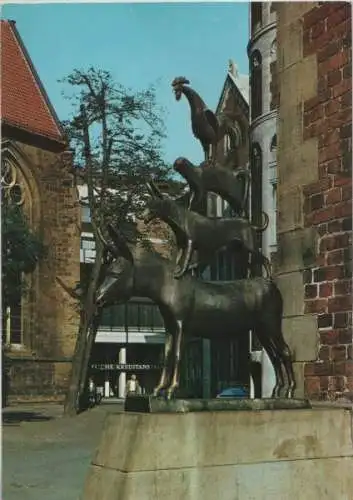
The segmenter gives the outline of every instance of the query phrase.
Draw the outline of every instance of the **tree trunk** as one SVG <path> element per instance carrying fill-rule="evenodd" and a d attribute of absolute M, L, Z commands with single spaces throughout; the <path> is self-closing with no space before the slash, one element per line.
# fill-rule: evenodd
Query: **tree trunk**
<path fill-rule="evenodd" d="M 89 326 L 86 320 L 86 316 L 83 312 L 81 316 L 75 351 L 73 358 L 70 378 L 70 382 L 64 405 L 64 414 L 71 416 L 75 415 L 80 411 L 81 381 L 82 365 L 83 363 L 87 333 Z"/>
<path fill-rule="evenodd" d="M 85 390 L 88 367 L 92 347 L 99 324 L 100 314 L 96 315 L 97 309 L 95 303 L 95 295 L 101 272 L 103 249 L 101 244 L 96 243 L 96 258 L 93 267 L 89 286 L 86 294 L 86 298 L 83 302 L 77 339 L 73 358 L 70 378 L 70 382 L 64 405 L 64 415 L 74 416 L 82 410 L 82 397 Z"/>

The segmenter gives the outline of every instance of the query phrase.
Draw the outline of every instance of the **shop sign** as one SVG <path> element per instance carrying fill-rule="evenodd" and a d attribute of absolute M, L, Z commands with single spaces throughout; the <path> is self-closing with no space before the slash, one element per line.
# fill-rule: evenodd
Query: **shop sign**
<path fill-rule="evenodd" d="M 92 364 L 91 367 L 93 369 L 102 371 L 115 370 L 126 371 L 137 370 L 142 371 L 140 370 L 145 370 L 160 369 L 161 367 L 160 365 L 144 364 L 131 364 L 112 363 L 108 364 Z"/>

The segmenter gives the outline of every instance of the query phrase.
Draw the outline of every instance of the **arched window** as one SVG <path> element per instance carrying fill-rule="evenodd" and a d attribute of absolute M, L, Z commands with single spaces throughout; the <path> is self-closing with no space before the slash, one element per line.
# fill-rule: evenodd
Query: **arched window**
<path fill-rule="evenodd" d="M 260 2 L 251 2 L 251 28 L 252 34 L 259 29 L 262 25 L 262 3 Z"/>
<path fill-rule="evenodd" d="M 253 121 L 255 119 L 262 114 L 262 58 L 260 52 L 256 50 L 251 56 L 250 63 L 251 81 L 250 85 L 251 89 L 251 117 Z"/>
<path fill-rule="evenodd" d="M 276 39 L 272 42 L 270 52 L 270 61 L 271 63 L 276 61 L 277 59 L 277 41 Z"/>
<path fill-rule="evenodd" d="M 2 157 L 1 168 L 1 185 L 2 207 L 4 203 L 11 205 L 17 205 L 30 222 L 31 220 L 31 199 L 29 186 L 19 166 L 12 157 L 4 152 Z M 11 303 L 3 305 L 5 309 L 3 312 L 3 342 L 7 344 L 23 344 L 22 334 L 23 330 L 23 323 L 21 287 L 21 276 L 14 276 L 13 283 L 17 283 L 18 287 L 13 287 L 14 291 L 11 297 Z M 6 248 L 3 241 L 3 249 Z"/>
<path fill-rule="evenodd" d="M 237 148 L 241 146 L 243 141 L 241 129 L 238 123 L 235 123 L 232 128 L 232 129 L 228 131 L 229 132 L 225 134 L 224 139 L 224 150 L 225 154 L 229 153 L 232 150 Z"/>
<path fill-rule="evenodd" d="M 270 93 L 271 97 L 270 108 L 271 110 L 277 108 L 279 104 L 279 92 L 278 79 L 277 56 L 277 41 L 276 39 L 271 43 L 270 56 L 270 73 L 271 77 L 270 84 Z"/>
<path fill-rule="evenodd" d="M 236 146 L 234 139 L 234 138 L 231 134 L 227 133 L 224 137 L 224 154 L 226 155 L 232 151 Z"/>
<path fill-rule="evenodd" d="M 9 159 L 5 157 L 2 161 L 1 176 L 1 186 L 2 196 L 10 203 L 15 204 L 19 206 L 23 205 L 25 200 L 25 192 L 23 180 L 18 169 Z"/>
<path fill-rule="evenodd" d="M 232 128 L 232 129 L 227 132 L 224 137 L 223 152 L 224 150 L 224 164 L 229 168 L 234 169 L 239 166 L 239 157 L 238 159 L 239 149 L 243 142 L 242 133 L 240 127 L 236 122 Z"/>
<path fill-rule="evenodd" d="M 270 151 L 273 153 L 275 153 L 277 149 L 277 136 L 276 134 L 272 137 L 270 147 Z"/>
<path fill-rule="evenodd" d="M 250 162 L 251 174 L 251 218 L 253 224 L 261 226 L 263 224 L 262 205 L 262 153 L 259 144 L 256 143 L 252 145 Z M 262 234 L 260 231 L 257 235 L 257 245 L 260 250 L 262 247 Z M 262 275 L 262 267 L 261 264 L 253 270 L 258 274 Z"/>
<path fill-rule="evenodd" d="M 272 211 L 270 223 L 270 246 L 275 247 L 277 243 L 277 183 L 273 181 L 272 186 Z"/>

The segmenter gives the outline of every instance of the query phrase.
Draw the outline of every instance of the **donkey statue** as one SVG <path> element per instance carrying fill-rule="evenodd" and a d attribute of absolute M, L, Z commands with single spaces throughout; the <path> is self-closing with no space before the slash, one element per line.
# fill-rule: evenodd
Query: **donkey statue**
<path fill-rule="evenodd" d="M 284 368 L 288 381 L 286 397 L 292 399 L 295 386 L 295 381 L 292 366 L 290 349 L 284 340 L 281 327 L 282 319 L 282 298 L 279 290 L 273 280 L 265 278 L 246 279 L 229 282 L 204 282 L 187 274 L 177 281 L 174 277 L 174 265 L 154 251 L 128 244 L 121 234 L 113 226 L 108 226 L 109 241 L 101 234 L 102 241 L 115 255 L 115 259 L 106 270 L 105 276 L 96 293 L 96 303 L 103 308 L 105 303 L 124 303 L 133 295 L 148 297 L 157 304 L 165 324 L 166 337 L 163 369 L 159 383 L 153 392 L 156 397 L 165 388 L 169 400 L 179 386 L 181 351 L 183 341 L 185 337 L 198 335 L 207 338 L 231 338 L 237 335 L 247 335 L 250 330 L 256 333 L 257 337 L 268 354 L 276 372 L 276 382 L 273 392 L 273 397 L 279 397 L 280 391 L 284 386 Z"/>

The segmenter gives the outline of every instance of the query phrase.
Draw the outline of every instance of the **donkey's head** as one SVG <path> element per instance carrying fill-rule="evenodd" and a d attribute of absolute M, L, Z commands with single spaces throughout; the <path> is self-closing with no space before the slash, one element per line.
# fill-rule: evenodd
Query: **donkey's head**
<path fill-rule="evenodd" d="M 105 271 L 103 280 L 96 292 L 96 302 L 99 306 L 103 306 L 108 303 L 124 303 L 130 298 L 133 292 L 134 272 L 134 260 L 133 255 L 126 241 L 119 231 L 110 225 L 107 226 L 111 242 L 106 241 L 100 230 L 99 235 L 105 246 L 108 248 L 115 258 L 113 262 L 109 265 Z"/>

